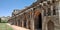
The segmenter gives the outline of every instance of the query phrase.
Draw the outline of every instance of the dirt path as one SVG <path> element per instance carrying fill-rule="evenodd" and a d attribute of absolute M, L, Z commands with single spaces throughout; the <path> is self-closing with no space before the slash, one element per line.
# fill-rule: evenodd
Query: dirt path
<path fill-rule="evenodd" d="M 30 30 L 22 27 L 20 27 L 13 25 L 11 25 L 7 23 L 7 25 L 11 26 L 13 29 L 14 30 Z"/>

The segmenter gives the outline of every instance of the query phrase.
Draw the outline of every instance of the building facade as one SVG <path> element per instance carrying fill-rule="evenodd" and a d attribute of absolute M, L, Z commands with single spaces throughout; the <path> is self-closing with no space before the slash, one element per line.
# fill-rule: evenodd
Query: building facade
<path fill-rule="evenodd" d="M 22 27 L 26 28 L 30 30 L 60 30 L 60 23 L 59 14 L 60 16 L 59 12 L 60 8 L 59 10 L 60 4 L 60 0 L 38 0 L 35 2 L 30 6 L 24 9 L 23 9 L 16 14 L 15 13 L 11 14 L 13 15 L 9 20 L 8 22 L 11 24 Z"/>

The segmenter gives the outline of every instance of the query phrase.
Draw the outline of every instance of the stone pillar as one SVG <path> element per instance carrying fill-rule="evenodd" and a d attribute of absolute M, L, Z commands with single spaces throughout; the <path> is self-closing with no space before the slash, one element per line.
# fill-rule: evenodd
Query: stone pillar
<path fill-rule="evenodd" d="M 14 24 L 14 18 L 13 20 L 13 26 Z"/>
<path fill-rule="evenodd" d="M 17 25 L 17 18 L 16 20 L 16 27 Z"/>
<path fill-rule="evenodd" d="M 51 6 L 51 16 L 53 16 L 53 6 Z"/>
<path fill-rule="evenodd" d="M 20 27 L 22 27 L 22 20 L 20 20 Z"/>
<path fill-rule="evenodd" d="M 26 28 L 28 28 L 28 19 L 26 23 Z"/>
<path fill-rule="evenodd" d="M 44 20 L 44 11 L 43 9 L 41 15 L 42 13 L 42 30 L 44 30 L 44 22 L 43 24 Z"/>
<path fill-rule="evenodd" d="M 24 20 L 22 20 L 22 27 L 24 27 Z"/>
<path fill-rule="evenodd" d="M 14 20 L 14 26 L 15 24 L 15 18 Z"/>
<path fill-rule="evenodd" d="M 33 12 L 34 14 L 33 9 L 32 7 L 32 13 L 30 18 L 32 19 L 30 20 L 31 26 L 30 25 L 31 30 L 34 30 L 34 17 Z"/>
<path fill-rule="evenodd" d="M 17 27 L 18 25 L 18 18 L 17 20 Z"/>
<path fill-rule="evenodd" d="M 14 20 L 14 26 L 15 24 L 15 18 Z"/>
<path fill-rule="evenodd" d="M 21 19 L 20 21 L 20 25 L 18 26 L 21 26 Z"/>
<path fill-rule="evenodd" d="M 31 23 L 31 30 L 34 30 L 34 20 L 32 18 Z"/>
<path fill-rule="evenodd" d="M 15 21 L 15 26 L 16 24 L 16 19 Z"/>
<path fill-rule="evenodd" d="M 13 26 L 14 24 L 14 18 L 13 20 Z"/>
<path fill-rule="evenodd" d="M 16 27 L 17 25 L 17 19 L 16 21 Z"/>
<path fill-rule="evenodd" d="M 13 20 L 13 26 L 14 24 L 14 18 Z"/>
<path fill-rule="evenodd" d="M 59 25 L 60 23 L 60 0 L 59 2 L 58 5 L 59 3 L 58 8 L 58 12 L 59 18 L 58 16 L 59 20 Z"/>
<path fill-rule="evenodd" d="M 18 20 L 18 26 L 20 26 L 20 20 Z"/>
<path fill-rule="evenodd" d="M 14 18 L 14 25 L 16 25 L 16 18 Z"/>
<path fill-rule="evenodd" d="M 15 16 L 15 25 L 17 25 L 17 21 L 16 23 L 17 18 Z"/>

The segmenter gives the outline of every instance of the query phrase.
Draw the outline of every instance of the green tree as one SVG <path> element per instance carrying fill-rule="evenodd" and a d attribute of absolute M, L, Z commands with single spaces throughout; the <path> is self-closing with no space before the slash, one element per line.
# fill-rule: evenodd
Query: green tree
<path fill-rule="evenodd" d="M 1 22 L 1 17 L 0 19 L 0 24 Z"/>

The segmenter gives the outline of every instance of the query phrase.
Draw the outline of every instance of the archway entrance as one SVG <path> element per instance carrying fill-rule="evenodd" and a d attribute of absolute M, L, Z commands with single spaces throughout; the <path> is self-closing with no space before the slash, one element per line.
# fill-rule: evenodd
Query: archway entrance
<path fill-rule="evenodd" d="M 30 19 L 28 22 L 28 29 L 30 29 Z"/>
<path fill-rule="evenodd" d="M 51 21 L 49 21 L 47 25 L 48 26 L 48 30 L 54 30 L 54 23 Z"/>
<path fill-rule="evenodd" d="M 20 20 L 18 20 L 18 26 L 20 26 Z"/>
<path fill-rule="evenodd" d="M 17 20 L 15 20 L 15 24 L 17 27 Z"/>
<path fill-rule="evenodd" d="M 35 24 L 35 30 L 42 30 L 42 17 L 41 13 L 37 16 L 36 17 L 34 22 Z"/>
<path fill-rule="evenodd" d="M 24 26 L 26 29 L 26 24 L 27 20 L 24 20 Z"/>

